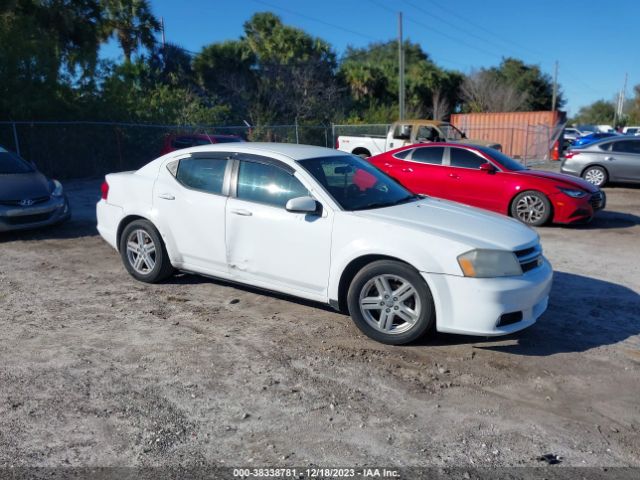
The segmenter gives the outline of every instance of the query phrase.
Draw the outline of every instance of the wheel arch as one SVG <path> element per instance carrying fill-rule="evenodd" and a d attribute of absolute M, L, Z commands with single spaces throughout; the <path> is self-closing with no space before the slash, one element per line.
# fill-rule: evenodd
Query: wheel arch
<path fill-rule="evenodd" d="M 351 153 L 355 155 L 366 155 L 370 157 L 371 156 L 371 152 L 366 148 L 362 147 L 356 147 Z"/>
<path fill-rule="evenodd" d="M 129 214 L 122 218 L 119 223 L 117 229 L 116 238 L 117 250 L 120 251 L 120 242 L 122 233 L 127 226 L 134 221 L 139 220 L 145 220 L 149 222 L 153 225 L 155 229 L 159 231 L 157 227 L 152 220 L 146 217 L 140 215 L 134 214 Z M 162 235 L 160 234 L 160 235 L 162 239 Z"/>
<path fill-rule="evenodd" d="M 604 170 L 606 175 L 608 179 L 610 179 L 610 175 L 609 171 L 606 166 L 600 163 L 591 163 L 587 165 L 581 170 L 580 175 L 582 177 L 586 171 L 590 168 L 594 167 L 598 167 Z"/>
<path fill-rule="evenodd" d="M 376 261 L 383 260 L 389 260 L 401 263 L 415 269 L 415 267 L 406 261 L 399 258 L 387 255 L 375 254 L 366 254 L 351 260 L 342 271 L 338 285 L 338 290 L 337 309 L 341 312 L 348 313 L 347 298 L 349 287 L 353 279 L 362 268 Z"/>

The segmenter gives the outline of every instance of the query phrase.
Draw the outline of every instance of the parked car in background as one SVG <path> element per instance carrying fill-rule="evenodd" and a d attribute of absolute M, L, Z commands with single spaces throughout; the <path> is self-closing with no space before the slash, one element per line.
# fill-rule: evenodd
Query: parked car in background
<path fill-rule="evenodd" d="M 622 133 L 626 135 L 631 135 L 640 136 L 640 126 L 627 126 L 623 128 Z"/>
<path fill-rule="evenodd" d="M 325 148 L 291 144 L 232 143 L 196 147 L 159 158 L 137 171 L 107 175 L 97 209 L 98 231 L 107 242 L 119 251 L 125 267 L 134 278 L 146 282 L 158 282 L 169 277 L 175 269 L 203 274 L 318 301 L 349 312 L 356 325 L 369 337 L 388 344 L 405 344 L 435 329 L 444 332 L 489 336 L 507 334 L 528 327 L 547 309 L 553 269 L 543 256 L 537 233 L 512 219 L 438 199 L 418 197 L 360 157 Z M 371 182 L 365 188 L 354 181 L 363 176 Z"/>
<path fill-rule="evenodd" d="M 590 183 L 598 187 L 602 187 L 608 182 L 640 182 L 640 138 L 620 135 L 615 137 L 603 139 L 578 148 L 574 147 L 568 152 L 561 164 L 561 172 L 567 174 L 581 177 Z"/>
<path fill-rule="evenodd" d="M 485 145 L 502 151 L 502 146 L 495 142 L 468 139 L 464 133 L 448 122 L 429 120 L 404 120 L 393 123 L 385 136 L 339 136 L 337 140 L 336 149 L 365 158 L 410 144 L 448 141 L 450 142 L 469 143 Z"/>
<path fill-rule="evenodd" d="M 482 146 L 445 143 L 425 145 L 413 145 L 369 158 L 370 162 L 397 180 L 414 193 L 425 194 L 458 202 L 511 216 L 529 225 L 540 226 L 548 222 L 561 223 L 585 222 L 592 219 L 596 211 L 603 208 L 606 200 L 604 193 L 586 181 L 551 172 L 530 170 L 501 152 Z"/>
<path fill-rule="evenodd" d="M 236 135 L 210 134 L 187 134 L 183 135 L 167 135 L 164 140 L 163 146 L 160 155 L 166 154 L 176 150 L 202 145 L 224 143 L 243 142 L 244 140 L 240 137 Z"/>
<path fill-rule="evenodd" d="M 60 223 L 70 218 L 71 212 L 68 201 L 61 185 L 57 180 L 48 179 L 38 171 L 34 164 L 23 159 L 16 154 L 0 147 L 0 232 L 40 227 Z"/>
<path fill-rule="evenodd" d="M 563 129 L 562 140 L 562 151 L 565 152 L 577 139 L 581 137 L 581 132 L 576 128 L 571 127 L 567 127 Z"/>
<path fill-rule="evenodd" d="M 620 134 L 613 132 L 595 132 L 597 133 L 592 133 L 582 136 L 574 141 L 570 147 L 579 147 L 596 141 L 605 138 L 619 136 Z"/>

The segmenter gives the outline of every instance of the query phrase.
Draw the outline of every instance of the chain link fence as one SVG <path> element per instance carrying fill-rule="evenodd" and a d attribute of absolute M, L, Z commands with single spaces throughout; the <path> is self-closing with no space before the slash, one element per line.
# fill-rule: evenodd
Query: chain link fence
<path fill-rule="evenodd" d="M 46 175 L 61 179 L 98 177 L 110 172 L 136 169 L 158 157 L 168 137 L 192 134 L 221 134 L 236 135 L 248 141 L 277 142 L 307 144 L 333 148 L 339 136 L 357 136 L 385 138 L 391 124 L 336 125 L 327 126 L 319 125 L 216 126 L 190 126 L 95 122 L 0 122 L 0 146 L 18 152 L 25 158 L 34 162 Z M 555 133 L 544 125 L 528 125 L 524 127 L 484 128 L 470 128 L 465 131 L 467 138 L 501 143 L 505 153 L 519 160 L 526 165 L 540 164 L 548 160 Z"/>
<path fill-rule="evenodd" d="M 193 134 L 216 134 L 235 135 L 252 142 L 276 142 L 310 144 L 332 148 L 333 143 L 331 126 L 313 125 L 276 125 L 249 127 L 245 126 L 189 126 L 94 122 L 0 122 L 0 146 L 17 152 L 25 158 L 35 163 L 42 172 L 49 176 L 62 179 L 98 177 L 110 172 L 137 169 L 159 156 L 168 137 Z"/>

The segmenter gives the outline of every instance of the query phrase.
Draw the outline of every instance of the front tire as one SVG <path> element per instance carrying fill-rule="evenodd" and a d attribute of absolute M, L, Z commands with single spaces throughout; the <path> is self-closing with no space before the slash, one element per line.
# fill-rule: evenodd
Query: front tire
<path fill-rule="evenodd" d="M 151 222 L 144 220 L 135 220 L 125 227 L 120 238 L 120 254 L 125 267 L 130 274 L 138 280 L 148 283 L 158 283 L 173 275 L 174 269 L 170 262 L 164 243 L 160 235 Z"/>
<path fill-rule="evenodd" d="M 435 320 L 435 310 L 431 293 L 425 281 L 417 271 L 404 263 L 388 260 L 374 261 L 356 274 L 349 288 L 347 300 L 350 315 L 357 327 L 370 338 L 385 344 L 398 345 L 409 343 L 418 339 L 433 327 Z"/>
<path fill-rule="evenodd" d="M 550 201 L 543 193 L 535 191 L 526 191 L 517 195 L 514 199 L 511 206 L 511 216 L 530 226 L 541 226 L 548 222 L 551 217 L 552 209 Z"/>
<path fill-rule="evenodd" d="M 583 179 L 597 187 L 603 187 L 607 183 L 608 177 L 606 170 L 604 168 L 597 166 L 593 166 L 588 168 L 583 172 L 582 177 Z"/>

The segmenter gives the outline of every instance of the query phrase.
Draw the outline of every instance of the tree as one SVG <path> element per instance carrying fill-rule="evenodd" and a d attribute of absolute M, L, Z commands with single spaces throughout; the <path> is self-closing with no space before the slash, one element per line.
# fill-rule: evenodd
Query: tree
<path fill-rule="evenodd" d="M 580 108 L 577 115 L 572 119 L 572 123 L 577 124 L 609 124 L 613 122 L 615 114 L 615 107 L 613 102 L 603 100 L 599 100 L 589 105 Z"/>
<path fill-rule="evenodd" d="M 103 29 L 104 39 L 114 36 L 120 45 L 127 63 L 131 62 L 132 55 L 142 46 L 152 50 L 156 42 L 154 34 L 160 30 L 160 23 L 152 13 L 148 0 L 102 0 L 106 16 Z"/>
<path fill-rule="evenodd" d="M 509 84 L 498 76 L 487 70 L 478 70 L 465 77 L 461 87 L 461 92 L 466 104 L 466 110 L 470 112 L 509 112 L 522 110 L 527 101 L 528 94 L 517 90 L 515 86 Z"/>

